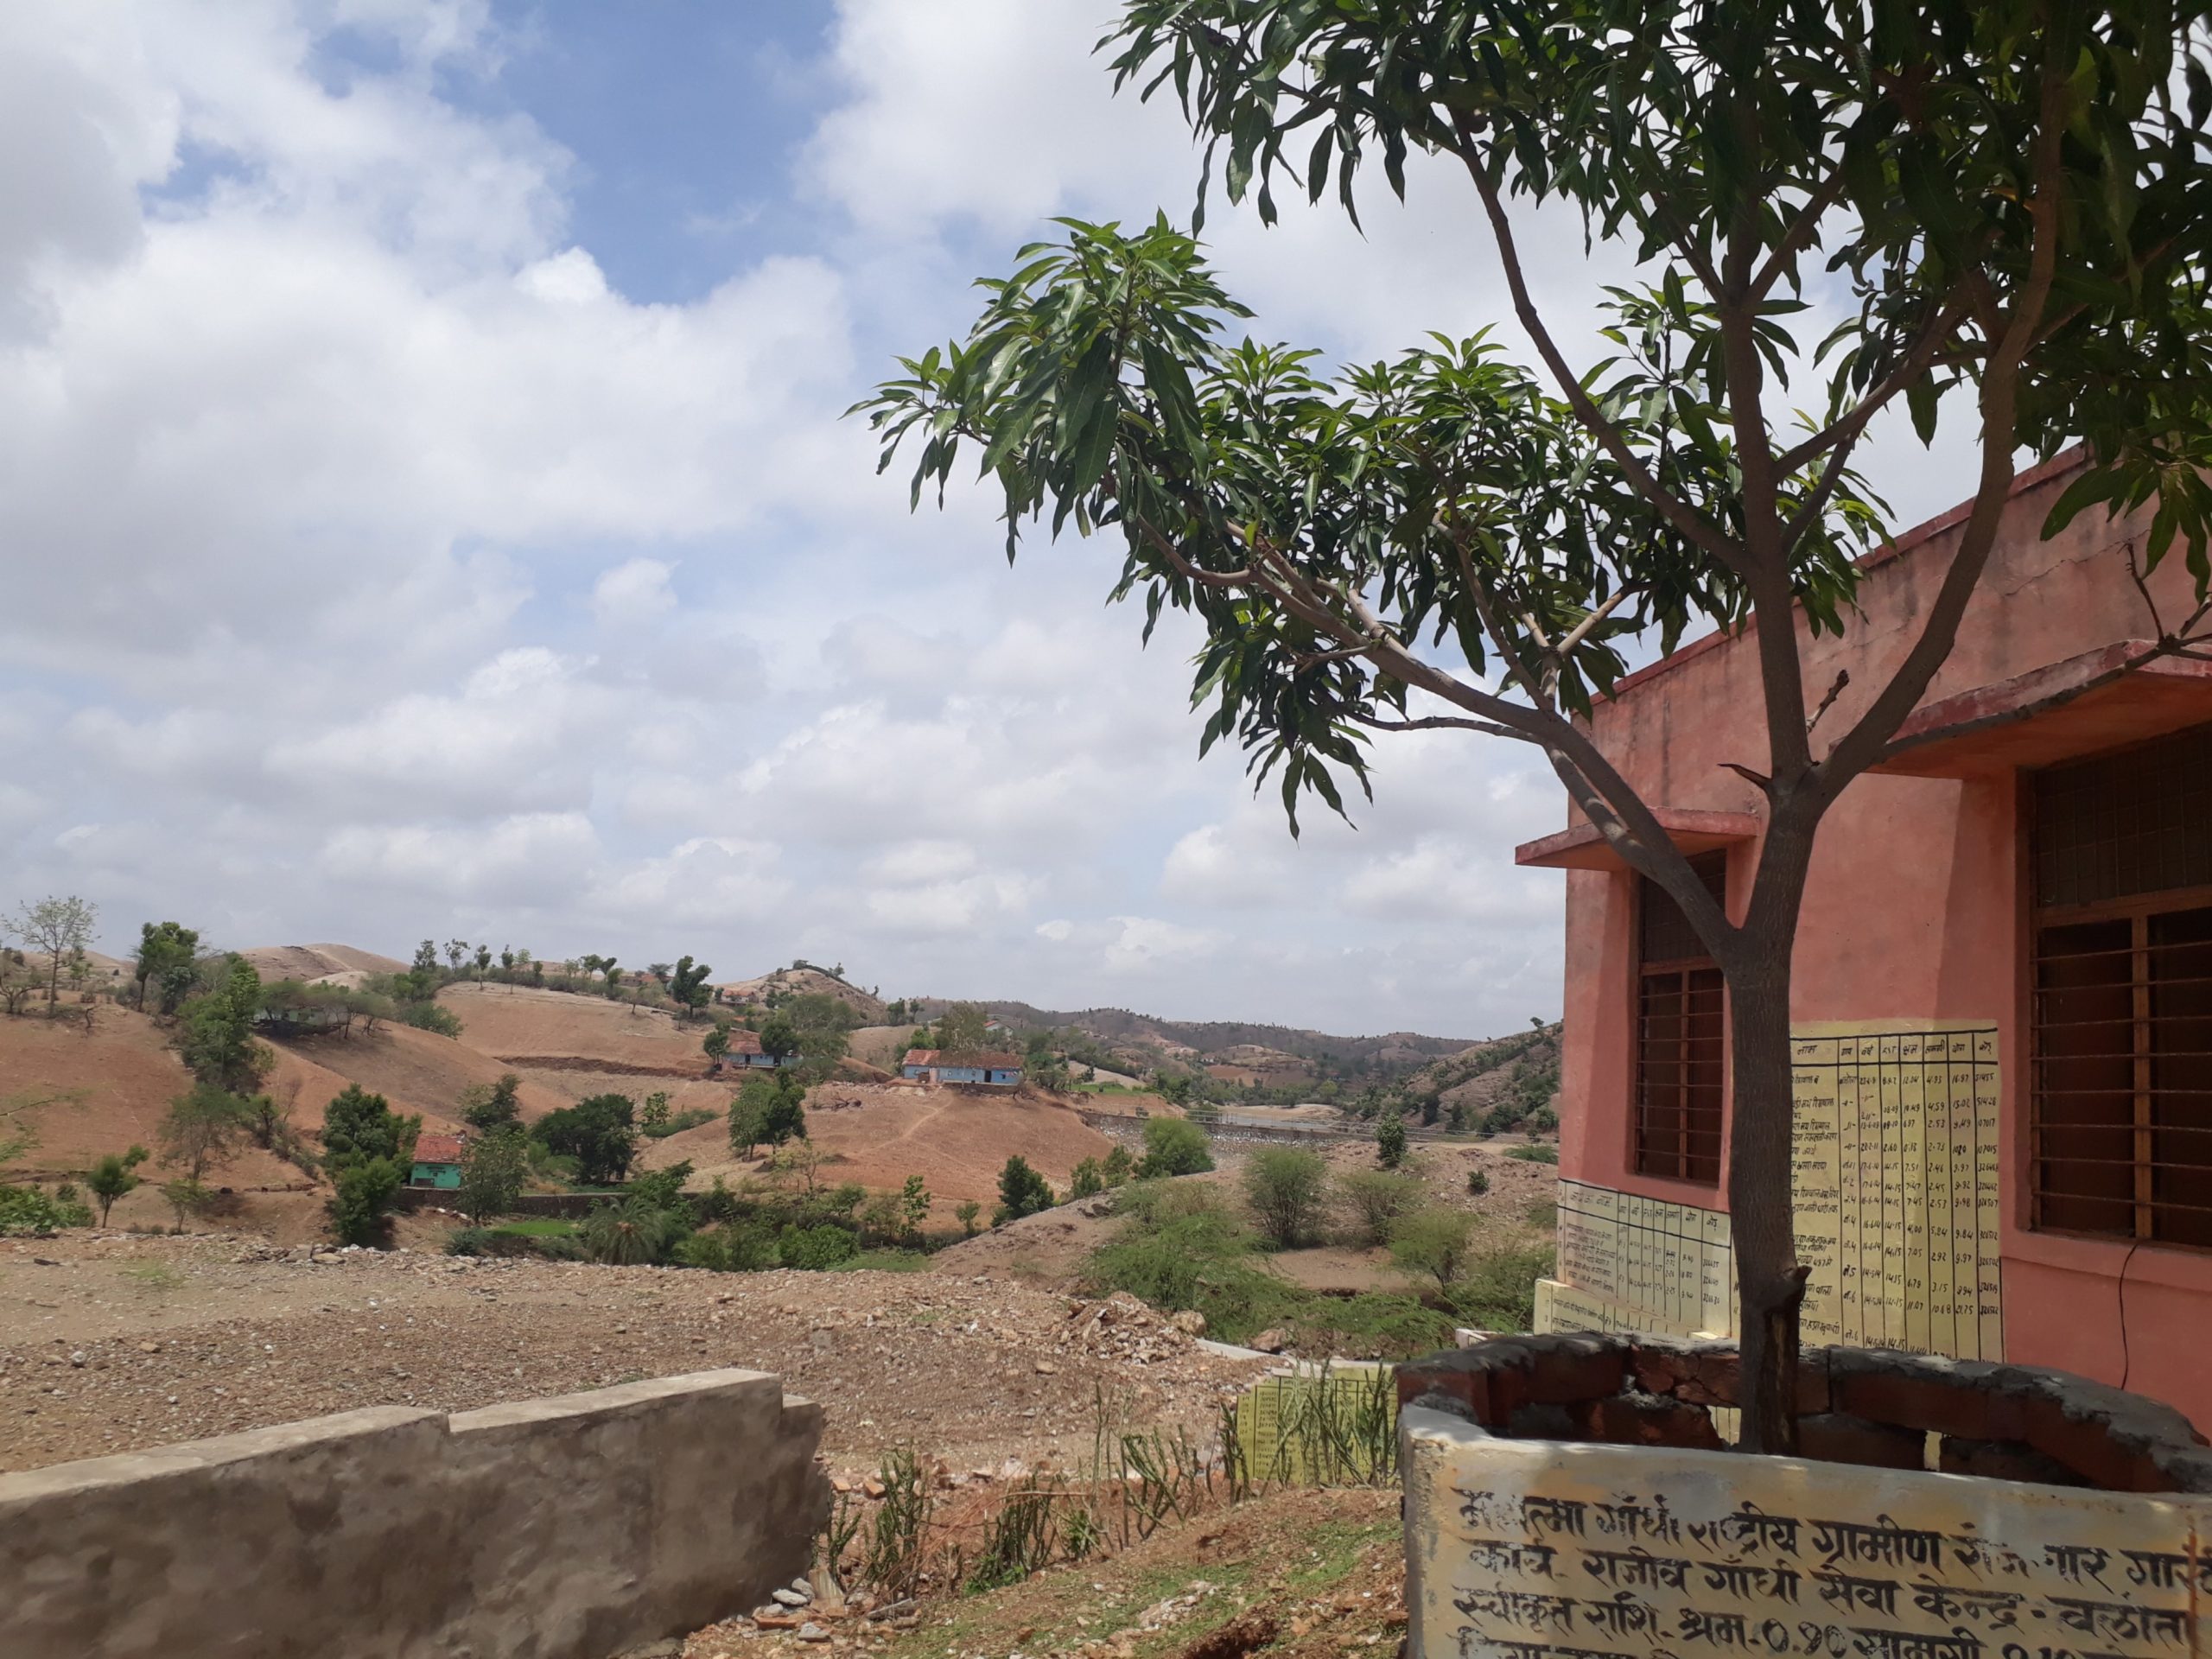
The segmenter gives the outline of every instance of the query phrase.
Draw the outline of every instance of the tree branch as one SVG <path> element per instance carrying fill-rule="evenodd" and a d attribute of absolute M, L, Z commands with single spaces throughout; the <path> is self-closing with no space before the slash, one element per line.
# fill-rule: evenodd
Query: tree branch
<path fill-rule="evenodd" d="M 1473 153 L 1472 130 L 1463 122 L 1459 129 L 1462 143 L 1459 152 L 1483 201 L 1504 270 L 1516 314 L 1577 418 L 1621 467 L 1636 488 L 1675 528 L 1732 570 L 1745 574 L 1742 552 L 1726 533 L 1660 484 L 1637 456 L 1617 426 L 1605 416 L 1567 364 L 1535 308 L 1529 293 L 1509 219 L 1493 185 Z"/>
<path fill-rule="evenodd" d="M 2033 154 L 2034 192 L 2030 207 L 2034 235 L 2026 280 L 2001 333 L 1997 333 L 1982 382 L 1982 474 L 1962 537 L 1922 629 L 1897 670 L 1819 767 L 1823 794 L 1829 799 L 1878 759 L 1920 699 L 1955 641 L 1958 626 L 1989 556 L 2014 477 L 2012 454 L 2020 366 L 2041 323 L 2056 268 L 2062 173 L 2061 140 L 2065 124 L 2067 93 L 2057 32 L 2046 35 L 2039 129 Z M 1986 304 L 1993 303 L 1985 278 L 1979 283 Z"/>

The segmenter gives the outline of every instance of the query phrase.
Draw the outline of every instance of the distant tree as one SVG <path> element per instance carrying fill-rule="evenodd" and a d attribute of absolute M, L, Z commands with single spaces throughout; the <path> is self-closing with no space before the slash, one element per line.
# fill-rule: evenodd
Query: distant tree
<path fill-rule="evenodd" d="M 768 1079 L 772 1089 L 765 1103 L 760 1126 L 763 1142 L 774 1147 L 795 1140 L 804 1141 L 809 1138 L 804 1104 L 805 1089 L 799 1080 L 787 1072 L 778 1071 Z"/>
<path fill-rule="evenodd" d="M 325 1106 L 322 1135 L 326 1167 L 334 1172 L 353 1165 L 380 1159 L 399 1166 L 410 1166 L 422 1122 L 420 1116 L 404 1116 L 392 1110 L 386 1098 L 351 1083 Z"/>
<path fill-rule="evenodd" d="M 696 1169 L 693 1162 L 687 1159 L 649 1173 L 635 1176 L 629 1184 L 630 1196 L 643 1198 L 660 1208 L 674 1210 L 682 1207 L 683 1189 Z"/>
<path fill-rule="evenodd" d="M 521 1078 L 511 1071 L 503 1073 L 494 1083 L 471 1084 L 461 1094 L 460 1103 L 464 1122 L 472 1128 L 486 1135 L 518 1123 L 520 1113 L 518 1094 Z"/>
<path fill-rule="evenodd" d="M 213 1084 L 200 1082 L 172 1101 L 156 1133 L 165 1164 L 183 1171 L 188 1179 L 198 1184 L 210 1166 L 226 1161 L 234 1152 L 248 1128 L 248 1107 L 241 1098 Z"/>
<path fill-rule="evenodd" d="M 988 1011 L 981 1004 L 965 1001 L 950 1003 L 939 1014 L 936 1021 L 937 1046 L 946 1052 L 972 1051 L 986 1046 Z"/>
<path fill-rule="evenodd" d="M 647 1265 L 660 1260 L 674 1241 L 677 1231 L 676 1219 L 668 1210 L 645 1198 L 632 1198 L 619 1205 L 607 1202 L 594 1207 L 579 1231 L 585 1252 L 592 1261 L 607 1265 Z"/>
<path fill-rule="evenodd" d="M 472 948 L 469 942 L 456 938 L 446 941 L 445 952 L 452 974 L 458 977 L 465 962 L 468 960 Z"/>
<path fill-rule="evenodd" d="M 291 1109 L 298 1087 L 296 1079 L 283 1092 L 264 1091 L 243 1098 L 247 1129 L 255 1143 L 264 1149 L 278 1150 L 289 1146 L 295 1139 L 291 1122 Z"/>
<path fill-rule="evenodd" d="M 1395 1110 L 1385 1112 L 1377 1121 L 1376 1136 L 1378 1162 L 1385 1169 L 1395 1169 L 1402 1164 L 1408 1150 L 1408 1136 L 1403 1119 Z"/>
<path fill-rule="evenodd" d="M 26 903 L 7 925 L 26 947 L 46 957 L 48 1006 L 58 1003 L 58 987 L 66 960 L 88 949 L 97 922 L 97 907 L 76 895 L 49 897 L 35 904 Z"/>
<path fill-rule="evenodd" d="M 1446 1294 L 1465 1272 L 1471 1255 L 1475 1217 L 1464 1211 L 1438 1208 L 1420 1211 L 1400 1220 L 1394 1230 L 1390 1248 L 1393 1259 L 1401 1268 L 1414 1276 L 1434 1279 L 1440 1293 Z"/>
<path fill-rule="evenodd" d="M 712 988 L 706 983 L 712 969 L 704 963 L 695 963 L 693 957 L 686 954 L 675 965 L 673 975 L 668 982 L 671 996 L 682 1007 L 695 1013 L 705 1008 L 711 1001 Z"/>
<path fill-rule="evenodd" d="M 488 944 L 480 944 L 476 947 L 474 958 L 478 980 L 480 984 L 487 974 L 493 957 L 493 953 Z"/>
<path fill-rule="evenodd" d="M 179 1051 L 186 1066 L 199 1080 L 235 1094 L 251 1093 L 274 1063 L 274 1052 L 253 1039 L 253 1025 L 261 1004 L 261 981 L 252 964 L 233 952 L 226 957 L 214 986 L 186 1001 L 180 1011 Z"/>
<path fill-rule="evenodd" d="M 125 1154 L 105 1154 L 97 1161 L 86 1177 L 86 1185 L 99 1204 L 100 1226 L 105 1229 L 113 1204 L 142 1184 L 141 1179 L 135 1172 L 138 1165 L 146 1161 L 149 1154 L 145 1147 L 133 1144 Z"/>
<path fill-rule="evenodd" d="M 982 1211 L 982 1205 L 976 1200 L 966 1200 L 955 1206 L 954 1214 L 963 1227 L 964 1237 L 974 1237 L 977 1230 L 976 1224 Z"/>
<path fill-rule="evenodd" d="M 758 1034 L 763 1052 L 772 1059 L 780 1062 L 800 1054 L 802 1039 L 799 1031 L 791 1020 L 779 1014 L 763 1022 Z"/>
<path fill-rule="evenodd" d="M 195 976 L 199 933 L 173 921 L 142 924 L 142 938 L 135 956 L 134 970 L 139 1009 L 144 1010 L 149 987 L 156 996 L 157 1011 L 163 1015 L 174 1014 L 190 993 Z"/>
<path fill-rule="evenodd" d="M 518 955 L 512 947 L 503 947 L 499 954 L 499 958 L 503 973 L 512 973 L 516 968 L 518 962 Z"/>
<path fill-rule="evenodd" d="M 627 1096 L 608 1092 L 584 1099 L 573 1107 L 550 1113 L 531 1127 L 531 1135 L 554 1154 L 575 1159 L 579 1182 L 592 1185 L 613 1184 L 626 1178 L 636 1154 L 635 1103 Z"/>
<path fill-rule="evenodd" d="M 1316 1153 L 1289 1147 L 1263 1147 L 1255 1150 L 1246 1162 L 1243 1179 L 1245 1194 L 1264 1236 L 1278 1249 L 1294 1249 L 1310 1241 L 1319 1232 L 1327 1176 L 1327 1163 Z"/>
<path fill-rule="evenodd" d="M 1070 1200 L 1077 1200 L 1101 1194 L 1105 1189 L 1106 1185 L 1100 1160 L 1094 1157 L 1085 1157 L 1077 1163 L 1071 1174 L 1068 1194 Z"/>
<path fill-rule="evenodd" d="M 669 1123 L 671 1114 L 671 1096 L 666 1090 L 658 1090 L 648 1094 L 642 1104 L 639 1119 L 639 1128 L 649 1130 L 663 1127 Z"/>
<path fill-rule="evenodd" d="M 1134 1161 L 1125 1147 L 1116 1143 L 1109 1152 L 1101 1169 L 1105 1185 L 1110 1189 L 1124 1185 L 1133 1175 Z"/>
<path fill-rule="evenodd" d="M 702 1041 L 702 1049 L 711 1061 L 720 1063 L 726 1055 L 730 1039 L 730 1027 L 718 1023 L 711 1027 Z"/>
<path fill-rule="evenodd" d="M 1048 1182 L 1018 1154 L 1009 1156 L 999 1179 L 1000 1205 L 995 1217 L 995 1226 L 1053 1207 L 1055 1198 Z"/>
<path fill-rule="evenodd" d="M 604 970 L 606 995 L 611 1000 L 617 996 L 623 976 L 623 971 L 610 958 Z"/>
<path fill-rule="evenodd" d="M 729 1143 L 733 1153 L 749 1159 L 763 1140 L 763 1125 L 768 1102 L 768 1094 L 750 1086 L 756 1083 L 766 1084 L 766 1078 L 747 1078 L 747 1086 L 733 1097 L 728 1113 Z"/>
<path fill-rule="evenodd" d="M 1185 1120 L 1169 1117 L 1147 1118 L 1144 1129 L 1145 1154 L 1135 1165 L 1134 1173 L 1138 1179 L 1153 1179 L 1203 1173 L 1214 1168 L 1209 1140 L 1203 1129 Z"/>
<path fill-rule="evenodd" d="M 663 962 L 649 964 L 646 972 L 652 979 L 664 986 L 669 983 L 672 971 L 671 964 Z"/>
<path fill-rule="evenodd" d="M 185 1232 L 187 1220 L 205 1214 L 215 1195 L 198 1180 L 188 1176 L 166 1182 L 160 1190 L 175 1217 L 175 1232 Z"/>
<path fill-rule="evenodd" d="M 334 1194 L 328 1207 L 334 1233 L 340 1243 L 365 1246 L 380 1243 L 385 1236 L 385 1217 L 404 1179 L 400 1165 L 387 1158 L 372 1157 L 348 1163 L 334 1173 Z"/>
<path fill-rule="evenodd" d="M 406 976 L 410 983 L 402 992 L 403 996 L 417 1000 L 425 1000 L 434 995 L 441 982 L 436 948 L 433 940 L 424 939 L 419 943 Z"/>
<path fill-rule="evenodd" d="M 920 1174 L 910 1174 L 905 1180 L 899 1198 L 903 1237 L 910 1243 L 919 1242 L 921 1226 L 932 1207 L 932 1198 Z"/>
<path fill-rule="evenodd" d="M 491 1217 L 512 1212 L 525 1185 L 529 1165 L 526 1138 L 518 1128 L 509 1125 L 479 1135 L 469 1147 L 464 1159 L 461 1185 L 455 1195 L 457 1205 L 472 1224 L 480 1226 Z"/>

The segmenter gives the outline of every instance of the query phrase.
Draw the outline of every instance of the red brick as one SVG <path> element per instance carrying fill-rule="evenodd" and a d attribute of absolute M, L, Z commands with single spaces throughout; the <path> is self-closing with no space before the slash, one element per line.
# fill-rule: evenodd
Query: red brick
<path fill-rule="evenodd" d="M 2173 1484 L 2149 1452 L 2115 1445 L 2106 1422 L 2097 1420 L 2069 1417 L 2056 1399 L 2040 1398 L 2023 1402 L 2027 1427 L 2020 1439 L 2100 1488 L 2118 1491 L 2156 1492 L 2172 1490 Z"/>
<path fill-rule="evenodd" d="M 1673 1399 L 1640 1394 L 1611 1395 L 1586 1403 L 1587 1437 L 1611 1444 L 1634 1446 L 1661 1446 L 1687 1449 L 1722 1450 L 1726 1447 L 1713 1427 L 1708 1411 Z"/>
<path fill-rule="evenodd" d="M 1399 1368 L 1396 1376 L 1399 1404 L 1402 1407 L 1423 1394 L 1434 1393 L 1459 1402 L 1475 1421 L 1494 1428 L 1503 1418 L 1493 1416 L 1489 1375 L 1485 1370 L 1460 1367 L 1423 1367 L 1409 1365 Z"/>
<path fill-rule="evenodd" d="M 1627 1370 L 1626 1355 L 1617 1348 L 1589 1353 L 1538 1349 L 1531 1366 L 1500 1375 L 1518 1377 L 1521 1400 L 1527 1402 L 1563 1404 L 1599 1398 L 1619 1392 Z"/>
<path fill-rule="evenodd" d="M 1921 1433 L 1872 1422 L 1840 1412 L 1802 1416 L 1798 1421 L 1799 1455 L 1810 1459 L 1872 1467 L 1921 1469 L 1925 1467 L 1925 1438 Z"/>
<path fill-rule="evenodd" d="M 1834 1378 L 1831 1388 L 1834 1408 L 1876 1422 L 1978 1440 L 2009 1440 L 2020 1439 L 2026 1425 L 2018 1397 L 1974 1386 L 1962 1386 L 1933 1376 L 1905 1375 L 1892 1371 L 1867 1371 Z"/>

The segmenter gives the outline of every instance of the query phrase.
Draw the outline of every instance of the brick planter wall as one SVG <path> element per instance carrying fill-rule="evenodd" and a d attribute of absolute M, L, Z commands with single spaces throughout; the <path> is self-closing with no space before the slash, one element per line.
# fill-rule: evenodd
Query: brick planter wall
<path fill-rule="evenodd" d="M 1770 1458 L 1724 1450 L 1713 1414 L 1738 1405 L 1738 1360 L 1734 1345 L 1618 1334 L 1505 1338 L 1403 1366 L 1397 1373 L 1408 1571 L 1409 1659 L 1581 1655 L 1861 1656 L 1861 1659 L 2057 1659 L 2206 1653 L 2199 1609 L 2212 1595 L 2212 1452 L 2177 1411 L 2076 1376 L 2034 1368 L 1842 1347 L 1808 1351 L 1801 1380 L 1801 1455 Z"/>
<path fill-rule="evenodd" d="M 1917 1471 L 1929 1466 L 1929 1434 L 1939 1436 L 1934 1466 L 1950 1472 L 2122 1491 L 2212 1493 L 2212 1452 L 2188 1421 L 2170 1407 L 2063 1372 L 1999 1363 L 1964 1361 L 1890 1351 L 1837 1347 L 1806 1349 L 1799 1375 L 1800 1456 L 1812 1460 Z M 1738 1406 L 1738 1357 L 1735 1344 L 1639 1335 L 1570 1334 L 1499 1338 L 1403 1365 L 1397 1373 L 1400 1402 L 1452 1409 L 1498 1436 L 1715 1450 L 1724 1446 L 1711 1413 Z"/>

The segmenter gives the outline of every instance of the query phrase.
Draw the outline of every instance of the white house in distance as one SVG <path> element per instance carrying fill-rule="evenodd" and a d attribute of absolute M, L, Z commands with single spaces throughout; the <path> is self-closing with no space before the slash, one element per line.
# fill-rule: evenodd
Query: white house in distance
<path fill-rule="evenodd" d="M 723 1055 L 712 1070 L 715 1073 L 724 1070 L 770 1069 L 792 1063 L 796 1057 L 786 1057 L 780 1060 L 764 1052 L 758 1034 L 749 1030 L 733 1028 L 728 1033 L 728 1043 Z"/>
<path fill-rule="evenodd" d="M 986 1050 L 946 1051 L 915 1048 L 906 1052 L 900 1065 L 903 1077 L 929 1083 L 957 1083 L 1010 1087 L 1018 1086 L 1023 1079 L 1020 1057 L 1008 1052 Z"/>

